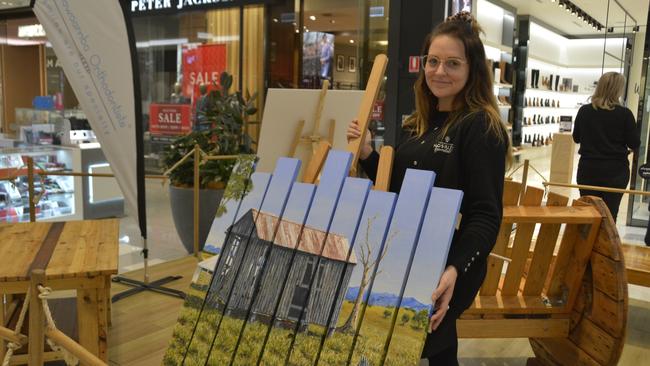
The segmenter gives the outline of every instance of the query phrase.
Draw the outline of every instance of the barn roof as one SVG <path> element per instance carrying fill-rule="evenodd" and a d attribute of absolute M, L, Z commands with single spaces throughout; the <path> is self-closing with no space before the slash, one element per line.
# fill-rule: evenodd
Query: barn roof
<path fill-rule="evenodd" d="M 338 234 L 330 233 L 327 236 L 325 247 L 322 251 L 322 257 L 338 261 L 346 262 L 350 246 L 347 238 Z M 285 248 L 294 249 L 302 226 L 301 224 L 286 220 L 280 220 L 280 226 L 275 237 L 274 244 Z M 321 253 L 321 246 L 326 237 L 326 232 L 305 226 L 304 227 L 298 250 L 307 253 L 317 255 Z M 279 219 L 277 216 L 267 213 L 258 211 L 253 209 L 253 217 L 257 217 L 256 225 L 257 235 L 260 239 L 270 242 L 273 238 L 273 231 L 276 226 Z M 351 251 L 348 263 L 356 264 L 357 260 L 354 251 Z"/>

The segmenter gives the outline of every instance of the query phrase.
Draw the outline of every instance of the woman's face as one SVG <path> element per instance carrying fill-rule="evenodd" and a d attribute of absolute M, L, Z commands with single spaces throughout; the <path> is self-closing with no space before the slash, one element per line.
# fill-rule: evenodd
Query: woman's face
<path fill-rule="evenodd" d="M 454 99 L 464 87 L 467 82 L 469 74 L 469 60 L 466 59 L 464 45 L 460 40 L 446 35 L 441 35 L 434 38 L 431 43 L 428 52 L 424 68 L 426 82 L 429 89 L 438 99 L 439 109 L 444 110 L 450 110 Z"/>

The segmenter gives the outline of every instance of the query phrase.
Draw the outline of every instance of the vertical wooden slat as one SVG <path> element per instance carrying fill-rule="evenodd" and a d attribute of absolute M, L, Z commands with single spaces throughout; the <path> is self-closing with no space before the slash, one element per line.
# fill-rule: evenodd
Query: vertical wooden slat
<path fill-rule="evenodd" d="M 512 260 L 508 265 L 504 283 L 500 292 L 504 295 L 516 295 L 518 291 L 526 261 L 527 261 L 532 237 L 535 229 L 536 224 L 520 224 L 517 224 L 517 230 L 512 249 Z M 536 206 L 540 205 L 543 197 L 544 191 L 541 189 L 533 187 L 528 187 L 521 202 L 521 206 Z"/>
<path fill-rule="evenodd" d="M 347 150 L 353 154 L 353 158 L 351 167 L 355 170 L 358 160 L 359 154 L 365 138 L 365 132 L 368 128 L 370 117 L 374 103 L 381 86 L 388 60 L 385 54 L 380 54 L 375 57 L 373 67 L 367 83 L 365 92 L 357 116 L 357 120 L 359 124 L 360 131 L 362 131 L 361 136 L 357 139 L 351 141 L 348 145 Z"/>
<path fill-rule="evenodd" d="M 543 224 L 540 228 L 533 255 L 524 286 L 523 295 L 540 295 L 544 286 L 544 281 L 548 274 L 555 246 L 561 226 L 560 224 Z M 547 206 L 565 206 L 568 202 L 568 197 L 550 192 L 547 201 Z"/>
<path fill-rule="evenodd" d="M 38 297 L 39 294 L 38 285 L 45 285 L 45 271 L 41 269 L 36 269 L 31 272 L 30 291 L 30 296 L 29 300 L 31 305 L 29 311 L 29 340 L 28 353 L 29 351 L 28 362 L 29 366 L 39 366 L 43 365 L 44 341 L 44 314 L 41 305 L 41 301 Z"/>
<path fill-rule="evenodd" d="M 487 272 L 486 277 L 480 290 L 480 295 L 486 296 L 495 294 L 497 289 L 502 271 L 503 264 L 503 260 L 490 256 L 487 263 Z M 492 253 L 502 256 L 505 254 L 512 230 L 513 224 L 506 224 L 502 223 Z M 504 181 L 503 206 L 510 206 L 517 205 L 521 188 L 521 184 L 513 181 Z"/>
<path fill-rule="evenodd" d="M 79 338 L 79 344 L 93 354 L 99 357 L 100 353 L 99 324 L 98 313 L 99 315 L 98 292 L 104 290 L 92 289 L 83 290 L 78 288 L 77 293 L 77 315 Z"/>
<path fill-rule="evenodd" d="M 321 141 L 317 150 L 310 161 L 304 173 L 303 179 L 303 183 L 314 184 L 316 181 L 324 164 L 328 154 L 331 147 L 329 143 L 325 141 Z"/>
<path fill-rule="evenodd" d="M 290 147 L 288 157 L 295 157 L 295 154 L 298 146 L 302 137 L 302 135 L 305 123 L 305 120 L 300 120 L 298 123 L 294 132 L 294 138 Z"/>
<path fill-rule="evenodd" d="M 387 146 L 383 146 L 380 152 L 380 156 L 374 190 L 388 191 L 390 184 L 390 179 L 392 172 L 392 168 L 394 157 L 394 151 L 391 146 L 385 145 Z"/>

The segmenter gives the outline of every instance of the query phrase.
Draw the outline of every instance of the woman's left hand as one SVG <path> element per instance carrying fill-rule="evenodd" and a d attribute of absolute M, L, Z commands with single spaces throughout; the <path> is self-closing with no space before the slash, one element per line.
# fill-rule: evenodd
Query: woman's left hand
<path fill-rule="evenodd" d="M 445 270 L 442 275 L 438 286 L 431 296 L 432 302 L 434 309 L 437 309 L 430 319 L 429 328 L 429 332 L 435 331 L 442 321 L 448 310 L 450 301 L 454 290 L 456 280 L 458 276 L 457 269 L 453 266 L 449 265 Z"/>

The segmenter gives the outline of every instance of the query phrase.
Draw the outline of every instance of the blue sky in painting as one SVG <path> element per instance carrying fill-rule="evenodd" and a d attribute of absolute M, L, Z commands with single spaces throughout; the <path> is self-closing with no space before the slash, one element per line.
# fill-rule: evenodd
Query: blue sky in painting
<path fill-rule="evenodd" d="M 425 215 L 422 229 L 416 250 L 409 278 L 404 293 L 404 297 L 413 297 L 425 304 L 430 304 L 430 295 L 437 286 L 438 282 L 446 263 L 447 255 L 455 229 L 455 225 L 463 194 L 463 191 L 440 188 L 433 188 Z"/>
<path fill-rule="evenodd" d="M 348 287 L 358 287 L 361 280 L 361 275 L 363 268 L 360 263 L 361 257 L 361 247 L 365 245 L 367 241 L 374 255 L 375 255 L 387 230 L 396 199 L 396 194 L 391 192 L 385 192 L 373 190 L 369 192 L 353 247 L 358 263 L 354 268 Z M 371 224 L 369 228 L 369 220 Z"/>
<path fill-rule="evenodd" d="M 307 226 L 318 229 L 323 231 L 327 231 L 329 225 L 345 178 L 348 175 L 352 158 L 352 154 L 345 151 L 332 150 L 328 154 L 315 195 L 313 203 L 313 208 L 309 213 L 307 220 Z"/>
<path fill-rule="evenodd" d="M 271 175 L 267 173 L 252 173 L 251 178 L 253 185 L 253 190 L 246 195 L 242 202 L 238 212 L 237 207 L 240 201 L 231 200 L 226 204 L 227 212 L 213 222 L 209 237 L 205 244 L 221 248 L 225 237 L 225 232 L 228 228 L 235 221 L 242 217 L 245 213 L 252 208 L 259 208 L 264 194 L 271 179 Z M 237 215 L 236 220 L 233 220 L 236 213 Z"/>
<path fill-rule="evenodd" d="M 330 230 L 330 232 L 346 237 L 351 244 L 355 232 L 371 185 L 371 181 L 367 179 L 353 178 L 346 178 L 343 187 L 339 201 L 334 216 Z"/>
<path fill-rule="evenodd" d="M 298 173 L 300 169 L 300 160 L 288 158 L 279 158 L 276 163 L 276 166 L 263 203 L 261 210 L 264 212 L 279 216 L 283 213 L 287 198 Z"/>
<path fill-rule="evenodd" d="M 304 221 L 311 204 L 316 187 L 312 184 L 300 183 L 294 183 L 283 215 L 283 219 L 302 224 Z"/>
<path fill-rule="evenodd" d="M 395 294 L 399 294 L 402 286 L 404 274 L 413 247 L 418 237 L 418 233 L 435 176 L 431 171 L 408 169 L 397 201 L 387 238 L 388 253 L 380 264 L 379 268 L 382 272 L 375 281 L 372 291 Z"/>

